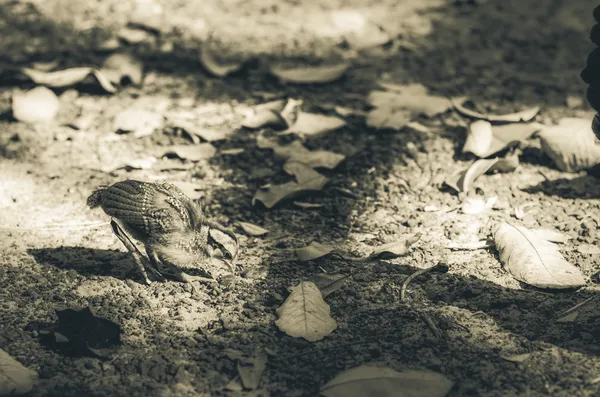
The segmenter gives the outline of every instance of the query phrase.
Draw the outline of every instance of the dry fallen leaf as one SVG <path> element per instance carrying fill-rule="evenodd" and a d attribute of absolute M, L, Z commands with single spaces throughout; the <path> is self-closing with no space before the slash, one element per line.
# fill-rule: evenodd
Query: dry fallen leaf
<path fill-rule="evenodd" d="M 376 258 L 389 259 L 404 255 L 406 254 L 412 245 L 418 241 L 421 237 L 423 233 L 416 233 L 416 234 L 404 240 L 396 241 L 377 247 L 369 256 L 369 258 Z"/>
<path fill-rule="evenodd" d="M 241 359 L 238 363 L 237 366 L 238 373 L 241 379 L 241 382 L 245 389 L 253 390 L 257 388 L 260 382 L 263 373 L 266 368 L 268 358 L 266 352 L 260 348 L 256 348 L 253 357 Z"/>
<path fill-rule="evenodd" d="M 283 109 L 285 108 L 287 101 L 282 99 L 265 103 L 254 107 L 252 113 L 247 116 L 242 122 L 241 125 L 246 128 L 255 129 L 272 126 L 274 128 L 283 129 L 288 127 L 287 123 L 280 114 Z"/>
<path fill-rule="evenodd" d="M 86 67 L 77 67 L 58 71 L 48 72 L 26 68 L 20 70 L 24 74 L 37 84 L 58 88 L 71 86 L 80 83 L 90 76 L 93 76 L 100 85 L 106 92 L 115 93 L 116 89 L 110 81 L 100 72 L 92 68 Z"/>
<path fill-rule="evenodd" d="M 119 85 L 129 82 L 135 85 L 141 85 L 143 78 L 143 65 L 141 61 L 130 54 L 124 53 L 118 53 L 110 56 L 106 59 L 100 71 L 110 82 Z"/>
<path fill-rule="evenodd" d="M 500 223 L 494 232 L 494 237 L 500 260 L 509 273 L 517 280 L 541 288 L 563 289 L 579 287 L 585 285 L 586 280 L 580 269 L 566 261 L 554 243 L 544 239 L 544 235 L 538 235 L 534 232 L 524 227 L 507 223 Z"/>
<path fill-rule="evenodd" d="M 238 222 L 238 224 L 244 231 L 246 233 L 251 236 L 257 237 L 260 236 L 267 234 L 269 232 L 268 230 L 256 225 L 250 223 L 244 222 Z"/>
<path fill-rule="evenodd" d="M 518 363 L 522 363 L 526 361 L 530 358 L 532 354 L 530 353 L 523 353 L 525 354 L 509 355 L 501 355 L 500 357 L 505 360 L 508 361 Z"/>
<path fill-rule="evenodd" d="M 429 94 L 426 87 L 418 83 L 404 85 L 400 85 L 387 83 L 379 83 L 389 91 L 372 91 L 369 95 L 368 101 L 374 108 L 369 114 L 367 118 L 367 125 L 371 127 L 380 128 L 385 128 L 400 129 L 407 125 L 413 117 L 422 114 L 430 117 L 443 112 L 451 108 L 452 104 L 448 98 Z"/>
<path fill-rule="evenodd" d="M 557 319 L 556 322 L 561 323 L 570 323 L 575 322 L 579 314 L 579 313 L 575 311 Z"/>
<path fill-rule="evenodd" d="M 7 353 L 4 350 L 0 349 L 0 396 L 15 396 L 25 394 L 32 390 L 34 384 L 37 378 L 37 373 L 34 371 L 27 368 L 13 358 Z"/>
<path fill-rule="evenodd" d="M 294 205 L 295 205 L 301 208 L 306 209 L 322 208 L 323 206 L 323 204 L 317 203 L 311 203 L 296 201 L 294 201 Z"/>
<path fill-rule="evenodd" d="M 459 113 L 465 116 L 477 119 L 486 120 L 490 122 L 512 122 L 516 123 L 523 122 L 527 122 L 533 120 L 540 111 L 540 107 L 536 106 L 536 107 L 526 109 L 522 111 L 514 113 L 502 115 L 493 115 L 483 114 L 469 109 L 461 105 L 459 100 L 453 99 L 453 106 Z"/>
<path fill-rule="evenodd" d="M 192 182 L 180 181 L 171 181 L 173 184 L 183 191 L 185 195 L 189 197 L 190 199 L 195 200 L 202 198 L 204 195 L 203 191 L 203 187 L 197 184 Z"/>
<path fill-rule="evenodd" d="M 323 150 L 311 151 L 305 148 L 303 144 L 299 141 L 295 141 L 287 145 L 283 146 L 278 145 L 275 141 L 268 139 L 261 135 L 258 135 L 256 140 L 257 142 L 257 146 L 262 149 L 272 149 L 275 153 L 275 155 L 287 161 L 295 161 L 300 162 L 314 168 L 325 168 L 332 169 L 338 166 L 340 162 L 344 160 L 345 156 L 343 155 Z"/>
<path fill-rule="evenodd" d="M 344 120 L 337 117 L 303 112 L 298 112 L 297 119 L 287 130 L 281 132 L 281 134 L 289 134 L 294 133 L 303 136 L 311 136 L 333 131 L 345 126 L 347 124 Z"/>
<path fill-rule="evenodd" d="M 543 150 L 554 162 L 561 171 L 572 172 L 576 172 L 591 168 L 600 163 L 600 144 L 597 143 L 592 127 L 592 123 L 590 119 L 576 118 L 562 118 L 557 126 L 544 128 L 540 134 L 540 138 Z"/>
<path fill-rule="evenodd" d="M 117 35 L 119 39 L 120 39 L 129 44 L 139 44 L 144 42 L 149 41 L 155 37 L 152 34 L 145 30 L 127 26 L 120 29 Z"/>
<path fill-rule="evenodd" d="M 322 257 L 327 255 L 332 252 L 333 252 L 334 248 L 328 245 L 321 244 L 317 242 L 312 242 L 308 246 L 300 248 L 295 249 L 295 253 L 299 260 L 304 262 L 314 260 Z"/>
<path fill-rule="evenodd" d="M 313 282 L 320 290 L 324 299 L 330 294 L 340 289 L 350 276 L 349 275 L 335 274 L 319 273 L 310 277 L 308 281 Z"/>
<path fill-rule="evenodd" d="M 13 116 L 16 120 L 27 123 L 31 123 L 46 122 L 54 119 L 58 112 L 60 107 L 59 100 L 54 92 L 43 86 L 39 86 L 26 92 L 17 92 L 13 95 L 12 102 L 12 108 Z"/>
<path fill-rule="evenodd" d="M 240 70 L 244 66 L 244 62 L 236 62 L 232 61 L 224 62 L 219 62 L 211 51 L 209 42 L 205 42 L 201 47 L 200 52 L 200 62 L 207 72 L 216 77 L 225 77 Z"/>
<path fill-rule="evenodd" d="M 470 124 L 466 140 L 462 150 L 463 153 L 472 153 L 479 157 L 484 157 L 483 154 L 487 153 L 492 142 L 493 137 L 492 126 L 490 122 L 483 120 L 478 120 Z"/>
<path fill-rule="evenodd" d="M 152 112 L 140 109 L 131 108 L 121 112 L 116 116 L 113 122 L 113 130 L 117 132 L 133 132 L 134 137 L 138 138 L 148 136 L 163 125 L 164 119 L 162 115 Z"/>
<path fill-rule="evenodd" d="M 197 145 L 175 145 L 168 147 L 166 151 L 164 151 L 163 156 L 171 154 L 175 155 L 181 159 L 192 161 L 199 161 L 204 159 L 208 159 L 212 157 L 216 154 L 216 148 L 212 144 L 208 143 L 204 143 Z"/>
<path fill-rule="evenodd" d="M 284 166 L 285 171 L 296 177 L 296 181 L 289 182 L 281 185 L 269 185 L 258 190 L 255 194 L 252 201 L 254 206 L 258 200 L 267 208 L 271 208 L 284 199 L 292 199 L 309 192 L 321 191 L 327 183 L 328 179 L 314 170 L 310 167 L 302 163 L 294 162 L 287 162 Z"/>
<path fill-rule="evenodd" d="M 499 160 L 494 164 L 492 166 L 487 172 L 493 173 L 495 171 L 501 173 L 507 173 L 515 171 L 518 167 L 520 163 L 518 152 L 514 151 L 513 153 L 509 153 L 504 157 L 496 159 Z"/>
<path fill-rule="evenodd" d="M 342 34 L 350 46 L 352 48 L 359 51 L 383 45 L 391 41 L 391 36 L 376 24 L 366 19 L 362 13 L 355 10 L 335 10 L 330 12 L 330 17 L 334 29 Z"/>
<path fill-rule="evenodd" d="M 320 388 L 320 394 L 326 397 L 363 397 L 367 396 L 388 397 L 445 397 L 455 383 L 443 375 L 432 371 L 410 370 L 399 372 L 389 368 L 364 365 L 344 371 Z"/>
<path fill-rule="evenodd" d="M 280 330 L 293 337 L 301 337 L 312 342 L 319 341 L 333 332 L 337 327 L 336 321 L 331 318 L 329 305 L 324 301 L 321 293 L 314 283 L 304 281 L 295 286 L 291 293 L 282 305 L 277 310 L 278 318 L 275 323 Z"/>
<path fill-rule="evenodd" d="M 445 181 L 445 183 L 459 193 L 468 191 L 475 180 L 480 176 L 486 173 L 499 159 L 495 158 L 493 159 L 481 159 L 474 162 L 466 169 L 453 174 Z"/>
<path fill-rule="evenodd" d="M 198 137 L 208 142 L 218 141 L 227 139 L 229 136 L 229 132 L 222 129 L 210 129 L 198 126 L 192 121 L 183 119 L 183 118 L 172 115 L 168 116 L 169 124 L 172 128 L 180 129 L 186 132 L 190 138 L 195 139 L 199 142 Z"/>
<path fill-rule="evenodd" d="M 297 84 L 319 84 L 332 82 L 341 78 L 351 66 L 350 63 L 344 62 L 334 65 L 327 65 L 308 67 L 288 68 L 273 66 L 270 68 L 270 72 L 282 81 Z"/>

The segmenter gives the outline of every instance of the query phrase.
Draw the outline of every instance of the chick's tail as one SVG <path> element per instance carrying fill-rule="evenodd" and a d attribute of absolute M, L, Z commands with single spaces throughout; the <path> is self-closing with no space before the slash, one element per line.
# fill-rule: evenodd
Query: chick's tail
<path fill-rule="evenodd" d="M 106 189 L 106 187 L 100 187 L 95 190 L 92 193 L 87 199 L 87 204 L 91 209 L 96 208 L 100 206 L 102 202 L 102 196 L 104 192 Z"/>

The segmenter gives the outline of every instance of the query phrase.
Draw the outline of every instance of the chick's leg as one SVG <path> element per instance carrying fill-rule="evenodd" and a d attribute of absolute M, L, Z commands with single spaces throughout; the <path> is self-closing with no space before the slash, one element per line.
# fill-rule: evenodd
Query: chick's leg
<path fill-rule="evenodd" d="M 111 226 L 115 235 L 116 235 L 126 248 L 132 255 L 134 260 L 142 275 L 144 283 L 148 285 L 152 283 L 148 276 L 148 270 L 159 280 L 164 280 L 164 277 L 160 273 L 147 259 L 133 243 L 129 237 L 115 220 L 111 220 Z"/>

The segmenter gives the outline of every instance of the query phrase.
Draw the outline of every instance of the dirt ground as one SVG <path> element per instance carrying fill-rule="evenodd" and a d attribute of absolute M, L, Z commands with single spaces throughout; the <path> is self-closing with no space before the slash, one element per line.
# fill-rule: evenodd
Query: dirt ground
<path fill-rule="evenodd" d="M 31 396 L 315 396 L 320 387 L 341 371 L 364 364 L 439 371 L 456 383 L 449 396 L 600 396 L 600 312 L 596 297 L 600 256 L 576 248 L 584 244 L 599 246 L 600 184 L 592 175 L 561 173 L 533 142 L 521 154 L 521 165 L 514 173 L 486 175 L 477 180 L 477 195 L 499 198 L 495 211 L 473 216 L 449 210 L 461 202 L 442 182 L 472 158 L 461 153 L 466 130 L 442 117 L 422 121 L 431 131 L 379 131 L 366 126 L 363 118 L 349 118 L 347 127 L 306 140 L 306 147 L 331 150 L 348 156 L 337 169 L 324 172 L 331 180 L 322 193 L 302 199 L 324 206 L 306 210 L 287 202 L 271 210 L 252 205 L 252 196 L 260 186 L 286 180 L 272 152 L 256 148 L 256 132 L 239 128 L 243 110 L 272 97 L 302 98 L 305 109 L 331 109 L 336 105 L 366 110 L 368 94 L 382 77 L 399 84 L 422 83 L 437 95 L 466 95 L 487 111 L 501 114 L 540 104 L 539 121 L 550 124 L 565 116 L 589 117 L 592 113 L 585 103 L 567 107 L 567 97 L 584 99 L 585 86 L 578 78 L 592 45 L 588 40 L 595 1 L 488 0 L 477 4 L 404 0 L 270 1 L 165 0 L 165 35 L 174 45 L 170 52 L 143 45 L 130 47 L 144 62 L 147 77 L 141 88 L 129 87 L 112 96 L 71 89 L 59 91 L 62 108 L 55 122 L 32 126 L 1 117 L 0 130 L 0 347 L 40 376 Z M 241 273 L 233 286 L 169 281 L 143 285 L 132 260 L 111 231 L 106 214 L 86 208 L 86 198 L 95 187 L 127 179 L 195 182 L 201 189 L 201 202 L 207 214 L 232 227 L 241 220 L 269 229 L 267 237 L 248 237 L 239 227 Z M 132 1 L 45 0 L 4 2 L 0 9 L 0 51 L 9 63 L 58 60 L 65 66 L 99 65 L 105 56 L 94 49 L 126 24 L 136 4 Z M 517 282 L 501 267 L 495 248 L 469 251 L 448 250 L 448 242 L 486 238 L 497 221 L 510 220 L 526 225 L 556 229 L 572 237 L 560 250 L 591 279 L 586 288 L 561 292 L 538 290 Z M 188 106 L 212 128 L 230 133 L 229 139 L 213 143 L 219 149 L 244 148 L 239 155 L 218 155 L 181 170 L 162 171 L 160 167 L 175 160 L 163 159 L 147 170 L 115 169 L 126 160 L 160 153 L 162 146 L 189 141 L 164 130 L 143 138 L 115 134 L 112 124 L 115 114 L 133 104 L 156 110 Z M 265 74 L 265 61 L 314 62 L 340 57 L 334 38 L 319 31 L 319 16 L 331 9 L 358 9 L 402 43 L 388 51 L 373 51 L 359 56 L 343 80 L 319 86 L 284 85 Z M 342 288 L 326 297 L 338 329 L 318 343 L 289 337 L 275 327 L 276 311 L 288 294 L 288 288 L 322 271 L 344 274 L 357 272 Z M 67 354 L 45 342 L 61 308 L 85 308 L 121 326 L 121 345 L 105 358 Z M 294 261 L 290 250 L 317 241 L 363 256 L 379 245 L 420 232 L 424 235 L 407 256 L 358 264 L 331 257 L 309 262 Z M 198 63 L 198 46 L 211 30 L 223 56 L 259 57 L 247 71 L 222 79 L 209 76 Z M 257 345 L 269 350 L 267 369 L 257 390 L 233 391 L 225 387 L 238 374 L 231 348 L 251 355 Z M 441 261 L 448 264 L 448 272 L 431 271 L 411 282 L 406 303 L 399 298 L 401 283 L 416 270 Z M 0 111 L 9 114 L 11 94 L 28 85 L 1 81 Z M 592 296 L 574 322 L 556 323 L 559 313 Z M 97 115 L 88 129 L 78 131 L 64 125 L 77 113 Z M 527 361 L 517 364 L 502 357 L 531 352 Z M 526 216 L 517 222 L 513 209 L 527 205 Z M 423 211 L 429 205 L 443 211 Z"/>

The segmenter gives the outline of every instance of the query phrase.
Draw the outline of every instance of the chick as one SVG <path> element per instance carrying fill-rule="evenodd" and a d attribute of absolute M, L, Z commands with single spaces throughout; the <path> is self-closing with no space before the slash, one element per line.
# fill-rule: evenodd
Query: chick
<path fill-rule="evenodd" d="M 160 263 L 171 269 L 180 281 L 189 282 L 197 279 L 206 280 L 206 278 L 190 276 L 184 273 L 185 269 L 201 269 L 210 275 L 212 271 L 206 266 L 214 260 L 222 261 L 234 274 L 232 263 L 238 254 L 239 243 L 235 234 L 222 226 L 205 218 L 197 204 L 189 198 L 177 187 L 169 183 L 150 183 L 133 180 L 126 180 L 107 187 L 98 188 L 87 198 L 87 205 L 91 208 L 101 207 L 105 213 L 114 218 L 111 225 L 115 234 L 132 254 L 144 277 L 146 283 L 150 282 L 147 272 L 151 272 L 155 278 L 164 279 L 158 269 Z M 130 240 L 127 233 L 144 245 L 148 260 L 144 257 Z"/>

